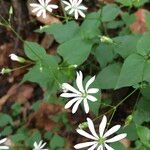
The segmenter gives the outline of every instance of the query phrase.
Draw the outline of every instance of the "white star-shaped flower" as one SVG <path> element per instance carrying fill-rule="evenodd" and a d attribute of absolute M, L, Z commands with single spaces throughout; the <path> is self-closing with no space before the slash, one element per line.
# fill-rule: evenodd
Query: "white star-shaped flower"
<path fill-rule="evenodd" d="M 66 5 L 65 10 L 66 11 L 70 10 L 69 11 L 69 14 L 75 13 L 74 14 L 75 19 L 78 19 L 79 15 L 83 17 L 85 17 L 85 14 L 81 11 L 86 10 L 87 10 L 87 7 L 86 7 L 82 5 L 81 6 L 82 0 L 69 0 L 69 2 L 67 1 L 61 1 Z"/>
<path fill-rule="evenodd" d="M 1 146 L 1 144 L 5 143 L 7 140 L 7 138 L 4 138 L 0 140 L 0 150 L 4 150 L 9 149 L 9 147 L 4 145 L 5 146 Z"/>
<path fill-rule="evenodd" d="M 34 143 L 34 149 L 32 150 L 49 150 L 44 148 L 44 147 L 46 144 L 47 143 L 43 143 L 42 139 L 39 143 L 35 142 Z"/>
<path fill-rule="evenodd" d="M 64 91 L 65 92 L 60 95 L 61 97 L 70 98 L 74 98 L 72 99 L 65 105 L 65 109 L 68 109 L 69 108 L 74 104 L 72 111 L 72 113 L 75 113 L 77 110 L 81 102 L 83 101 L 85 112 L 88 113 L 89 111 L 89 109 L 88 100 L 93 102 L 97 101 L 97 98 L 96 98 L 90 94 L 94 94 L 98 92 L 100 90 L 96 88 L 89 88 L 90 85 L 94 82 L 95 78 L 95 76 L 94 76 L 90 79 L 88 81 L 85 86 L 85 89 L 83 86 L 83 75 L 81 71 L 80 71 L 78 72 L 77 73 L 76 84 L 78 88 L 78 90 L 73 87 L 69 84 L 68 83 L 64 83 L 62 84 L 62 88 Z M 71 92 L 68 92 L 69 91 Z"/>
<path fill-rule="evenodd" d="M 77 144 L 73 147 L 76 149 L 80 149 L 84 148 L 89 147 L 88 150 L 95 150 L 93 149 L 101 150 L 105 150 L 106 147 L 106 150 L 115 150 L 107 144 L 112 143 L 118 141 L 119 141 L 125 138 L 127 135 L 126 133 L 120 134 L 113 137 L 112 138 L 112 134 L 113 134 L 120 129 L 121 126 L 120 125 L 116 125 L 112 127 L 112 128 L 107 131 L 105 131 L 106 126 L 107 124 L 107 120 L 106 116 L 103 116 L 103 118 L 99 126 L 99 134 L 96 133 L 93 122 L 90 118 L 87 118 L 87 122 L 89 130 L 90 130 L 91 134 L 90 134 L 82 129 L 77 129 L 77 132 L 81 135 L 91 140 L 93 141 L 91 141 Z M 111 136 L 111 138 L 108 137 Z"/>
<path fill-rule="evenodd" d="M 52 0 L 38 0 L 40 4 L 35 3 L 31 3 L 30 6 L 34 8 L 33 9 L 32 12 L 35 13 L 36 13 L 37 17 L 41 16 L 42 14 L 43 18 L 46 18 L 46 11 L 52 12 L 53 9 L 57 9 L 58 7 L 58 6 L 54 4 L 50 4 L 48 3 Z"/>

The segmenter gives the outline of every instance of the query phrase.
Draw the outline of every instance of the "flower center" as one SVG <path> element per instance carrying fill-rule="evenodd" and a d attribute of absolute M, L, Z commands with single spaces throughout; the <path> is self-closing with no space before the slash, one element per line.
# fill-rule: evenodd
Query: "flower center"
<path fill-rule="evenodd" d="M 82 97 L 85 98 L 89 95 L 86 93 L 82 93 Z"/>
<path fill-rule="evenodd" d="M 100 137 L 98 141 L 99 144 L 102 145 L 104 144 L 106 139 L 102 137 Z"/>

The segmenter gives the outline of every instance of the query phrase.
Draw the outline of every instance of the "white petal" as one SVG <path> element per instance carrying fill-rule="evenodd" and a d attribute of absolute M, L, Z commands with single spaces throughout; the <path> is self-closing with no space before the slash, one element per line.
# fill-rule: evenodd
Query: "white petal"
<path fill-rule="evenodd" d="M 9 149 L 9 147 L 7 146 L 0 146 L 0 150 Z"/>
<path fill-rule="evenodd" d="M 103 137 L 105 138 L 111 135 L 120 129 L 121 126 L 120 125 L 116 125 L 110 129 L 105 133 Z"/>
<path fill-rule="evenodd" d="M 77 110 L 79 106 L 82 101 L 82 99 L 81 99 L 77 101 L 74 105 L 72 109 L 72 113 L 74 114 Z"/>
<path fill-rule="evenodd" d="M 53 9 L 57 9 L 59 7 L 57 5 L 53 4 L 47 6 Z"/>
<path fill-rule="evenodd" d="M 43 11 L 43 18 L 46 18 L 46 11 Z"/>
<path fill-rule="evenodd" d="M 81 71 L 77 72 L 77 74 L 76 83 L 79 90 L 80 91 L 83 93 L 84 93 L 83 82 L 83 75 Z"/>
<path fill-rule="evenodd" d="M 88 89 L 87 93 L 90 94 L 94 94 L 100 91 L 99 90 L 98 88 L 91 88 L 89 89 Z"/>
<path fill-rule="evenodd" d="M 97 138 L 91 135 L 85 131 L 81 129 L 77 129 L 76 131 L 81 135 L 85 137 L 93 140 L 97 140 Z"/>
<path fill-rule="evenodd" d="M 88 149 L 89 150 L 93 150 L 97 147 L 98 143 L 95 144 Z"/>
<path fill-rule="evenodd" d="M 103 150 L 103 146 L 101 145 L 100 145 L 97 150 Z"/>
<path fill-rule="evenodd" d="M 87 99 L 93 102 L 97 101 L 97 98 L 91 95 L 89 95 L 88 94 Z"/>
<path fill-rule="evenodd" d="M 1 144 L 7 141 L 7 138 L 4 138 L 0 140 L 0 144 Z"/>
<path fill-rule="evenodd" d="M 32 7 L 39 8 L 43 8 L 40 4 L 32 3 L 29 5 Z"/>
<path fill-rule="evenodd" d="M 104 144 L 107 150 L 115 150 L 113 148 L 106 144 Z"/>
<path fill-rule="evenodd" d="M 40 17 L 43 13 L 45 10 L 42 9 L 37 12 L 37 17 Z"/>
<path fill-rule="evenodd" d="M 71 6 L 70 3 L 66 1 L 62 1 L 63 3 L 69 6 Z"/>
<path fill-rule="evenodd" d="M 38 0 L 41 5 L 44 6 L 45 4 L 44 0 Z"/>
<path fill-rule="evenodd" d="M 91 130 L 92 135 L 98 139 L 99 139 L 99 138 L 95 130 L 93 122 L 90 118 L 87 118 L 88 125 L 90 132 Z"/>
<path fill-rule="evenodd" d="M 104 115 L 101 122 L 99 126 L 99 131 L 100 137 L 103 137 L 104 131 L 106 127 L 107 121 L 107 117 Z"/>
<path fill-rule="evenodd" d="M 77 94 L 82 94 L 80 92 L 73 87 L 67 83 L 63 83 L 62 86 L 63 88 L 67 89 L 67 90 Z"/>
<path fill-rule="evenodd" d="M 65 11 L 69 11 L 67 10 L 71 9 L 71 6 L 66 6 L 65 9 Z"/>
<path fill-rule="evenodd" d="M 41 148 L 45 148 L 44 147 L 46 144 L 46 142 L 42 144 L 41 147 Z"/>
<path fill-rule="evenodd" d="M 87 10 L 88 8 L 82 5 L 81 5 L 77 7 L 79 8 L 77 9 L 83 10 Z"/>
<path fill-rule="evenodd" d="M 38 8 L 35 8 L 31 11 L 34 13 L 39 11 L 44 8 L 36 7 Z"/>
<path fill-rule="evenodd" d="M 75 14 L 74 15 L 76 20 L 77 20 L 79 15 L 78 14 L 78 10 L 75 10 Z"/>
<path fill-rule="evenodd" d="M 71 9 L 69 12 L 69 14 L 72 14 L 74 11 L 74 9 Z"/>
<path fill-rule="evenodd" d="M 38 146 L 36 142 L 34 142 L 34 147 L 36 148 Z"/>
<path fill-rule="evenodd" d="M 63 93 L 59 96 L 67 98 L 75 97 L 79 97 L 79 95 L 75 93 Z"/>
<path fill-rule="evenodd" d="M 51 7 L 47 6 L 46 9 L 47 11 L 52 12 L 53 11 Z"/>
<path fill-rule="evenodd" d="M 91 146 L 92 145 L 96 144 L 96 142 L 83 142 L 85 143 L 80 143 L 75 145 L 74 147 L 75 149 L 79 149 Z"/>
<path fill-rule="evenodd" d="M 45 3 L 47 6 L 51 0 L 46 0 Z"/>
<path fill-rule="evenodd" d="M 77 6 L 81 4 L 82 2 L 82 0 L 78 0 L 77 5 L 76 3 Z"/>
<path fill-rule="evenodd" d="M 120 134 L 112 138 L 105 141 L 106 143 L 110 143 L 114 142 L 119 141 L 122 139 L 124 139 L 127 135 L 125 132 L 124 134 Z"/>
<path fill-rule="evenodd" d="M 79 100 L 81 99 L 77 97 L 72 99 L 65 105 L 65 109 L 67 109 L 71 107 L 77 100 Z"/>
<path fill-rule="evenodd" d="M 84 99 L 83 101 L 85 112 L 88 113 L 89 111 L 89 106 L 87 100 L 88 99 Z"/>
<path fill-rule="evenodd" d="M 85 18 L 85 14 L 80 10 L 78 10 L 78 12 L 80 15 L 81 16 L 84 18 Z"/>
<path fill-rule="evenodd" d="M 87 91 L 90 85 L 94 82 L 95 78 L 95 76 L 91 77 L 93 78 L 90 78 L 86 84 L 85 88 L 86 90 Z"/>

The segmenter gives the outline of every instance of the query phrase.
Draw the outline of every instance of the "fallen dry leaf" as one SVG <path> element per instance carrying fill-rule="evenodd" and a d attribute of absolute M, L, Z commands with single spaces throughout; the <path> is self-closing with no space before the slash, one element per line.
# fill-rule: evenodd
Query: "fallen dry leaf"
<path fill-rule="evenodd" d="M 122 139 L 120 142 L 126 147 L 124 148 L 129 148 L 131 144 L 131 141 L 126 138 Z"/>
<path fill-rule="evenodd" d="M 63 108 L 62 107 L 61 105 L 58 105 L 46 103 L 42 103 L 39 109 L 37 109 L 39 110 L 33 113 L 29 116 L 29 122 L 28 120 L 27 126 L 33 126 L 39 129 L 43 129 L 47 131 L 51 131 L 55 126 L 56 128 L 56 123 L 48 117 L 52 116 L 50 115 L 55 115 L 61 112 Z"/>
<path fill-rule="evenodd" d="M 146 32 L 148 30 L 146 26 L 145 13 L 148 12 L 146 9 L 140 9 L 135 13 L 136 19 L 136 21 L 131 25 L 130 26 L 131 31 L 134 33 L 142 34 Z"/>

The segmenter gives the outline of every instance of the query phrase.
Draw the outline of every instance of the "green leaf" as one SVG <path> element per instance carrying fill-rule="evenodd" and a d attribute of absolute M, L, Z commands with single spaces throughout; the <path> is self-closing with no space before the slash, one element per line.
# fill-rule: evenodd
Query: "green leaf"
<path fill-rule="evenodd" d="M 150 12 L 146 12 L 145 14 L 146 20 L 146 24 L 148 28 L 149 32 L 150 30 Z"/>
<path fill-rule="evenodd" d="M 145 56 L 150 54 L 150 33 L 147 33 L 143 35 L 140 39 L 137 44 L 137 52 L 142 55 Z"/>
<path fill-rule="evenodd" d="M 61 43 L 65 42 L 69 40 L 77 34 L 78 34 L 79 28 L 78 24 L 74 21 L 71 21 L 65 24 L 57 24 L 53 23 L 55 24 L 45 26 L 40 29 L 36 30 L 38 32 L 43 33 L 41 32 L 46 32 L 46 33 L 54 35 L 55 38 L 57 42 Z"/>
<path fill-rule="evenodd" d="M 46 54 L 46 50 L 45 52 L 44 48 L 42 48 L 39 44 L 32 42 L 25 41 L 24 44 L 24 49 L 26 55 L 28 55 L 26 56 L 32 60 L 37 61 L 43 60 L 42 59 Z"/>
<path fill-rule="evenodd" d="M 63 57 L 64 61 L 66 61 L 70 64 L 72 64 L 81 65 L 88 57 L 90 53 L 92 47 L 92 43 L 81 39 L 82 38 L 75 38 L 73 39 L 72 39 L 62 44 L 58 47 L 58 53 Z"/>
<path fill-rule="evenodd" d="M 125 24 L 124 23 L 123 21 L 112 21 L 108 23 L 107 26 L 108 29 L 116 29 L 121 27 Z"/>
<path fill-rule="evenodd" d="M 137 54 L 133 54 L 131 55 L 125 59 L 125 61 L 122 67 L 120 75 L 118 80 L 117 83 L 116 87 L 117 89 L 123 87 L 127 86 L 131 86 L 140 82 L 143 81 L 143 73 L 144 69 L 145 61 L 143 57 Z"/>
<path fill-rule="evenodd" d="M 106 22 L 114 20 L 121 12 L 120 8 L 115 4 L 107 4 L 107 5 L 103 7 L 102 12 L 102 18 L 101 18 L 103 22 Z"/>
<path fill-rule="evenodd" d="M 113 46 L 109 44 L 105 44 L 101 43 L 96 49 L 94 54 L 101 67 L 103 68 L 109 63 L 113 61 L 114 55 L 114 51 Z"/>
<path fill-rule="evenodd" d="M 127 35 L 123 36 L 119 36 L 113 39 L 117 44 L 116 46 L 115 44 L 114 50 L 115 48 L 115 52 L 119 54 L 124 58 L 128 57 L 129 55 L 135 52 L 136 52 L 136 48 L 138 40 L 139 40 L 139 36 L 133 35 Z"/>
<path fill-rule="evenodd" d="M 97 77 L 97 81 L 99 85 L 100 88 L 103 89 L 111 89 L 115 88 L 120 72 L 121 68 L 121 65 L 117 63 L 110 65 L 105 68 L 99 73 Z"/>
<path fill-rule="evenodd" d="M 137 132 L 140 139 L 143 144 L 148 148 L 150 148 L 150 129 L 149 129 L 146 127 L 137 125 Z"/>
<path fill-rule="evenodd" d="M 3 136 L 7 136 L 10 135 L 13 131 L 11 126 L 6 126 L 1 132 L 2 137 Z"/>
<path fill-rule="evenodd" d="M 116 0 L 116 2 L 118 2 L 124 5 L 125 6 L 132 6 L 132 0 Z"/>
<path fill-rule="evenodd" d="M 126 149 L 122 143 L 120 142 L 114 142 L 116 143 L 112 143 L 111 146 L 113 148 L 116 150 L 126 150 Z"/>
<path fill-rule="evenodd" d="M 53 149 L 57 148 L 60 147 L 58 148 L 64 147 L 65 142 L 64 138 L 63 138 L 58 135 L 54 135 L 50 142 L 50 147 Z"/>
<path fill-rule="evenodd" d="M 3 113 L 0 113 L 0 127 L 3 127 L 9 124 L 12 124 L 13 120 L 12 120 L 11 116 L 8 115 Z"/>
<path fill-rule="evenodd" d="M 99 28 L 101 23 L 100 20 L 100 12 L 95 12 L 93 13 L 92 13 L 86 16 L 86 17 L 82 24 L 81 23 L 80 32 L 81 36 L 85 38 L 86 39 L 90 39 L 95 37 L 99 35 L 100 35 L 100 30 Z"/>

